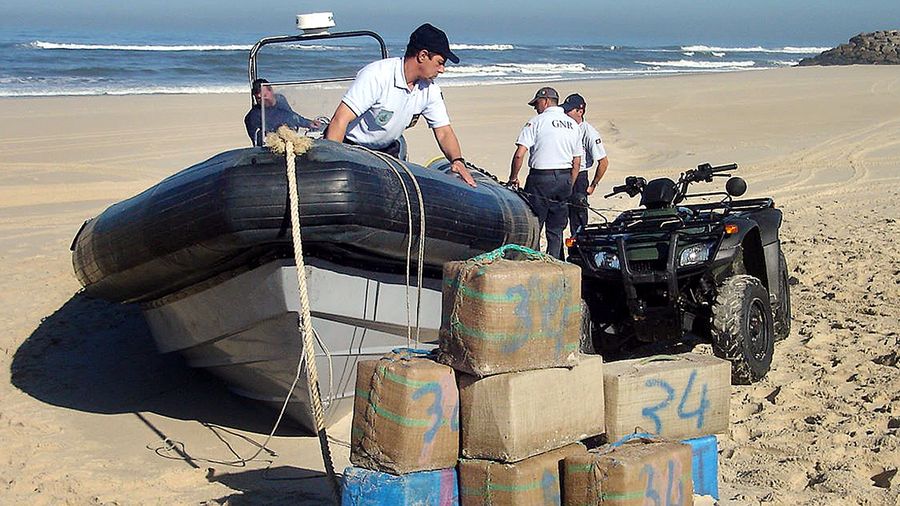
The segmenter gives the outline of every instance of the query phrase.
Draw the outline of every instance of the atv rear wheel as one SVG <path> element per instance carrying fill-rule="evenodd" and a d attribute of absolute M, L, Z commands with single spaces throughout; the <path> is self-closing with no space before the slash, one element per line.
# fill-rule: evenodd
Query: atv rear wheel
<path fill-rule="evenodd" d="M 736 275 L 726 279 L 720 287 L 712 309 L 711 335 L 714 354 L 732 362 L 732 384 L 748 384 L 762 379 L 769 371 L 774 353 L 774 330 L 773 317 L 768 292 L 757 278 L 747 275 Z"/>
<path fill-rule="evenodd" d="M 779 253 L 779 270 L 778 277 L 779 289 L 779 297 L 776 301 L 774 316 L 774 333 L 776 341 L 781 341 L 789 336 L 791 327 L 791 314 L 790 291 L 788 275 L 787 264 L 783 253 Z"/>

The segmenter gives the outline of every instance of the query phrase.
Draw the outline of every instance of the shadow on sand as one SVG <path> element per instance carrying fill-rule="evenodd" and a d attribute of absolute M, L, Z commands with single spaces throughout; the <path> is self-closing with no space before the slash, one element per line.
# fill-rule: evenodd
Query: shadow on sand
<path fill-rule="evenodd" d="M 256 433 L 260 442 L 270 430 L 277 414 L 269 409 L 230 393 L 222 382 L 207 373 L 189 368 L 178 354 L 158 354 L 148 328 L 137 306 L 116 304 L 77 294 L 42 322 L 16 352 L 11 367 L 11 380 L 16 387 L 35 398 L 52 405 L 91 413 L 114 414 L 132 413 L 165 441 L 167 436 L 140 413 L 149 412 L 171 418 Z M 327 497 L 327 482 L 317 472 L 300 468 L 281 467 L 209 476 L 209 481 L 218 481 L 242 493 L 226 498 L 229 504 L 254 504 L 274 502 L 308 492 L 310 501 Z M 282 436 L 304 436 L 297 427 L 283 422 L 278 434 Z M 184 454 L 185 463 L 198 467 Z"/>

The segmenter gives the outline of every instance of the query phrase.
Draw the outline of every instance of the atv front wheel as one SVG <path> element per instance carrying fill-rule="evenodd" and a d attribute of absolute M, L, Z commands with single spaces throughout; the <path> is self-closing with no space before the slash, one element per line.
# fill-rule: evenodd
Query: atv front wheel
<path fill-rule="evenodd" d="M 779 266 L 778 281 L 780 290 L 776 303 L 774 315 L 774 324 L 775 340 L 780 341 L 788 337 L 790 333 L 791 325 L 791 316 L 790 289 L 788 275 L 787 264 L 783 253 L 779 253 Z"/>
<path fill-rule="evenodd" d="M 757 278 L 747 275 L 736 275 L 726 279 L 720 287 L 712 308 L 711 336 L 714 354 L 732 362 L 732 384 L 748 384 L 762 379 L 770 369 L 774 351 L 774 332 L 773 317 L 768 292 Z"/>

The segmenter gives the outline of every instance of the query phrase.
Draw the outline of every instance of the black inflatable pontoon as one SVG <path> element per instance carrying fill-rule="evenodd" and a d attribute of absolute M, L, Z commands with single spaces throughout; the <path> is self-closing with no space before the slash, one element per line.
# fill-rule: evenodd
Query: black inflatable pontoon
<path fill-rule="evenodd" d="M 123 302 L 143 302 L 163 297 L 228 272 L 250 268 L 275 258 L 292 256 L 285 160 L 261 147 L 228 151 L 175 174 L 133 198 L 115 204 L 83 225 L 72 245 L 75 273 L 89 295 Z M 402 183 L 382 159 L 366 151 L 319 139 L 309 151 L 296 159 L 304 253 L 341 264 L 376 271 L 405 272 L 409 219 Z M 443 262 L 467 258 L 509 243 L 538 247 L 537 220 L 523 198 L 482 173 L 472 171 L 479 187 L 472 189 L 453 174 L 406 163 L 421 187 L 426 219 L 425 270 L 428 275 L 439 276 Z M 405 171 L 400 171 L 412 201 L 413 263 L 417 247 L 419 212 L 413 185 Z"/>

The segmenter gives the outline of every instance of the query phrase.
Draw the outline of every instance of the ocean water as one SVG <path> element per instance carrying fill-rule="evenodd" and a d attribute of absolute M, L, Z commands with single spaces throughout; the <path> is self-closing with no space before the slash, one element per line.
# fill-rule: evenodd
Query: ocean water
<path fill-rule="evenodd" d="M 178 35 L 151 33 L 99 34 L 20 31 L 16 33 L 0 33 L 0 97 L 75 95 L 177 94 L 242 92 L 248 89 L 248 54 L 259 35 L 205 34 Z M 451 47 L 462 60 L 458 65 L 449 65 L 438 81 L 443 87 L 558 80 L 623 78 L 709 72 L 736 72 L 794 66 L 801 58 L 817 54 L 829 48 L 753 45 L 742 47 L 723 47 L 691 42 L 676 45 L 639 47 L 604 44 L 527 44 L 498 40 L 486 43 L 456 43 Z M 305 42 L 268 46 L 260 52 L 260 75 L 276 81 L 352 76 L 365 64 L 381 56 L 373 38 Z M 390 56 L 401 56 L 406 42 L 387 40 Z"/>

